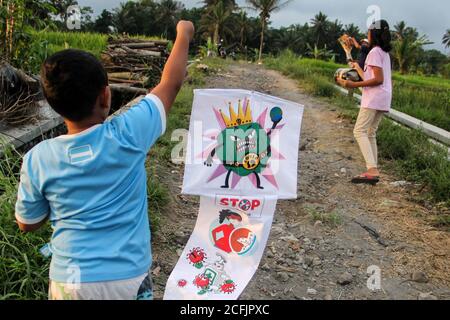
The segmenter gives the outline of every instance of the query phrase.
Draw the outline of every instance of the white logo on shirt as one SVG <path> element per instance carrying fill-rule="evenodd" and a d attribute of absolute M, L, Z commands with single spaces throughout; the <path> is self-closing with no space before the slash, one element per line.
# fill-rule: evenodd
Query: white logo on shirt
<path fill-rule="evenodd" d="M 92 159 L 94 155 L 92 149 L 90 145 L 86 145 L 84 146 L 71 148 L 69 149 L 69 153 L 70 163 L 74 164 L 77 163 L 84 162 Z"/>

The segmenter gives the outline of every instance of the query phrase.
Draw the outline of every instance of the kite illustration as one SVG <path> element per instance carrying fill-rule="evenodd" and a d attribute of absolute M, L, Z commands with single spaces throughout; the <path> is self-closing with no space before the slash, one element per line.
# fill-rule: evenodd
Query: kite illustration
<path fill-rule="evenodd" d="M 208 136 L 216 139 L 215 143 L 204 151 L 201 156 L 208 155 L 204 165 L 211 167 L 215 156 L 219 159 L 221 163 L 208 180 L 209 182 L 226 173 L 225 182 L 222 188 L 226 189 L 230 189 L 230 178 L 233 173 L 231 188 L 234 188 L 243 177 L 249 177 L 254 186 L 258 189 L 265 189 L 262 185 L 260 175 L 277 188 L 278 184 L 270 168 L 269 162 L 270 158 L 283 160 L 284 158 L 271 144 L 271 138 L 276 129 L 282 129 L 284 125 L 278 126 L 283 118 L 283 113 L 280 107 L 274 106 L 270 112 L 270 116 L 272 123 L 272 127 L 268 129 L 264 128 L 268 109 L 267 107 L 257 119 L 257 121 L 253 121 L 249 99 L 244 99 L 244 105 L 239 101 L 237 115 L 231 103 L 229 105 L 229 117 L 221 111 L 214 108 L 214 112 L 220 128 L 216 133 Z"/>
<path fill-rule="evenodd" d="M 182 194 L 200 195 L 199 212 L 194 230 L 168 280 L 164 294 L 164 300 L 214 300 L 218 299 L 235 300 L 239 298 L 257 270 L 268 240 L 278 199 L 293 199 L 297 198 L 298 157 L 299 143 L 304 107 L 297 103 L 253 91 L 234 89 L 196 89 L 194 93 L 193 106 L 187 140 Z M 184 141 L 180 144 L 184 148 Z"/>

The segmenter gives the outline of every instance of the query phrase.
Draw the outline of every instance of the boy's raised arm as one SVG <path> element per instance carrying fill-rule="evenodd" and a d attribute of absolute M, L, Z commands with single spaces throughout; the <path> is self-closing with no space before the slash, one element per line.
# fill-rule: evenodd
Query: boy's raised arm
<path fill-rule="evenodd" d="M 164 68 L 161 80 L 161 82 L 150 92 L 157 96 L 162 102 L 165 108 L 167 114 L 168 114 L 182 85 L 186 75 L 186 70 L 188 58 L 189 44 L 193 38 L 194 34 L 194 25 L 189 21 L 180 21 L 177 26 L 177 36 L 172 51 Z"/>

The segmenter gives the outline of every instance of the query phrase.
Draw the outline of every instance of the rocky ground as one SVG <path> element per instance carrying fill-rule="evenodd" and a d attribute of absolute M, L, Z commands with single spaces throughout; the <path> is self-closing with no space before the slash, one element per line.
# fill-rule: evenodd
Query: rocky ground
<path fill-rule="evenodd" d="M 410 187 L 392 176 L 383 174 L 381 183 L 375 187 L 351 185 L 348 179 L 364 170 L 362 157 L 352 135 L 352 124 L 347 120 L 341 118 L 335 107 L 305 94 L 295 81 L 259 66 L 235 63 L 208 79 L 208 86 L 212 88 L 241 88 L 261 91 L 306 105 L 301 140 L 298 178 L 299 184 L 299 199 L 278 202 L 274 222 L 266 250 L 257 273 L 242 295 L 243 299 L 450 299 L 450 234 L 432 227 L 425 221 L 431 210 L 415 202 Z M 160 228 L 153 238 L 154 260 L 153 272 L 156 298 L 162 298 L 165 283 L 193 229 L 198 211 L 198 198 L 180 195 L 183 171 L 183 166 L 170 165 L 164 173 L 164 183 L 170 188 L 171 200 Z M 367 286 L 369 266 L 378 267 L 381 273 L 381 290 L 371 291 Z"/>

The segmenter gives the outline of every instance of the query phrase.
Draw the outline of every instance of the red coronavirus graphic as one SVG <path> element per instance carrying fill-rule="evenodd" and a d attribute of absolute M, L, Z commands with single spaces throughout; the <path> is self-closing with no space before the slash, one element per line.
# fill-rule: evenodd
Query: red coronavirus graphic
<path fill-rule="evenodd" d="M 235 283 L 231 280 L 227 280 L 220 288 L 220 291 L 224 293 L 230 294 L 234 292 L 236 288 L 236 287 Z"/>
<path fill-rule="evenodd" d="M 178 286 L 182 288 L 186 286 L 187 285 L 187 281 L 184 279 L 182 279 L 178 281 Z"/>
<path fill-rule="evenodd" d="M 196 276 L 193 282 L 195 286 L 196 286 L 199 288 L 204 289 L 208 287 L 210 283 L 210 279 L 203 274 L 201 274 Z"/>
<path fill-rule="evenodd" d="M 190 263 L 194 265 L 197 268 L 201 268 L 203 265 L 203 263 L 207 256 L 203 249 L 202 249 L 198 247 L 192 249 L 187 256 L 188 259 Z"/>

